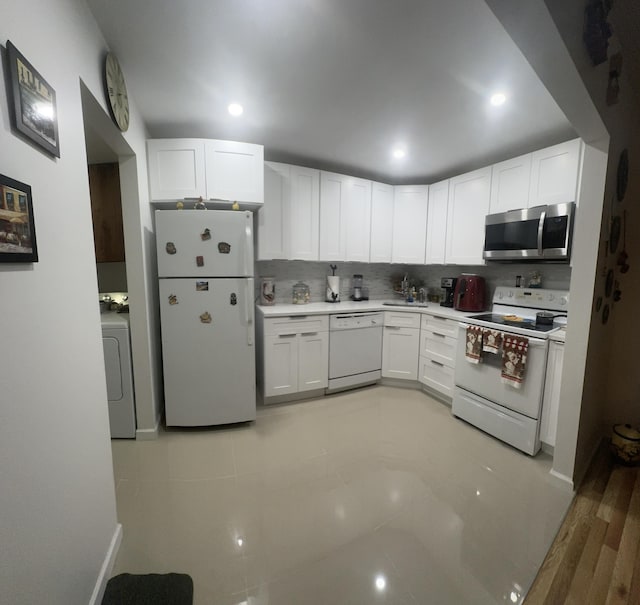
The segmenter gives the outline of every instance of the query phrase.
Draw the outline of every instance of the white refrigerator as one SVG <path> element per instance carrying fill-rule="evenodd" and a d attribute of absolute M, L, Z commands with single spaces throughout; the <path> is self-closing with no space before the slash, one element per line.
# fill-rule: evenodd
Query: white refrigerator
<path fill-rule="evenodd" d="M 202 426 L 224 424 L 255 420 L 256 414 L 254 324 L 254 302 L 252 213 L 244 211 L 176 210 L 156 210 L 156 235 L 164 378 L 166 426 Z"/>

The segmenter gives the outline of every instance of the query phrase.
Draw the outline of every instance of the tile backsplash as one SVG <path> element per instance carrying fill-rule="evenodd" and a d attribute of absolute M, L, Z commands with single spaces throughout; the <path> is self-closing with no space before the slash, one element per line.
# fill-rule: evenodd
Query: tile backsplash
<path fill-rule="evenodd" d="M 463 273 L 472 273 L 484 276 L 487 281 L 490 298 L 496 286 L 515 286 L 517 275 L 522 276 L 522 285 L 526 287 L 533 271 L 538 271 L 542 277 L 542 288 L 569 290 L 571 268 L 565 264 L 518 264 L 494 263 L 483 266 L 405 265 L 377 263 L 333 263 L 337 265 L 336 275 L 340 276 L 340 298 L 344 301 L 349 300 L 352 290 L 352 278 L 354 274 L 362 274 L 364 286 L 369 288 L 369 299 L 394 299 L 399 297 L 393 292 L 393 283 L 400 281 L 406 273 L 416 287 L 423 287 L 440 292 L 440 277 L 456 277 Z M 301 280 L 310 287 L 311 302 L 320 302 L 325 300 L 327 274 L 331 276 L 331 270 L 328 262 L 291 261 L 256 261 L 256 284 L 259 285 L 262 277 L 272 277 L 275 281 L 276 304 L 291 304 L 293 285 Z"/>

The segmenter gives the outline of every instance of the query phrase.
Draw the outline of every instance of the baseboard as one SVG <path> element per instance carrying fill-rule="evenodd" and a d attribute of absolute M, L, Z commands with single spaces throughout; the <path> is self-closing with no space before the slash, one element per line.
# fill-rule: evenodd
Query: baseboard
<path fill-rule="evenodd" d="M 136 440 L 154 440 L 158 438 L 161 416 L 157 416 L 154 428 L 148 429 L 136 429 Z"/>
<path fill-rule="evenodd" d="M 552 468 L 548 473 L 555 477 L 570 485 L 573 491 L 575 491 L 575 488 L 573 480 L 567 476 L 563 474 L 556 471 Z"/>
<path fill-rule="evenodd" d="M 122 539 L 122 532 L 123 534 L 122 524 L 118 523 L 117 525 L 99 574 L 90 600 L 88 605 L 101 605 L 107 583 L 112 573 L 116 558 Z"/>

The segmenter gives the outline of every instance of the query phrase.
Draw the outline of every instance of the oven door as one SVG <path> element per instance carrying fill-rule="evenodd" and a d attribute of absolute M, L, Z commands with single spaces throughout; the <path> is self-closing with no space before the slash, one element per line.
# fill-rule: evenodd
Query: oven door
<path fill-rule="evenodd" d="M 533 419 L 539 419 L 544 388 L 548 344 L 548 340 L 528 337 L 529 343 L 524 381 L 519 389 L 503 383 L 501 379 L 502 361 L 502 353 L 492 354 L 485 351 L 481 362 L 477 364 L 472 363 L 465 357 L 467 324 L 460 323 L 457 344 L 455 374 L 455 382 L 457 386 L 508 409 Z"/>

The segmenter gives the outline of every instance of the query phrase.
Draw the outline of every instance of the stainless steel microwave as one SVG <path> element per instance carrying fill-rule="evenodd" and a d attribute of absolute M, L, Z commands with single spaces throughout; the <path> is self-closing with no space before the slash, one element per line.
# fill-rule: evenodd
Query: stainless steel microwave
<path fill-rule="evenodd" d="M 535 207 L 488 215 L 485 221 L 485 237 L 483 258 L 487 260 L 506 261 L 525 261 L 542 260 L 568 262 L 570 258 L 575 207 L 575 202 L 561 204 Z"/>

